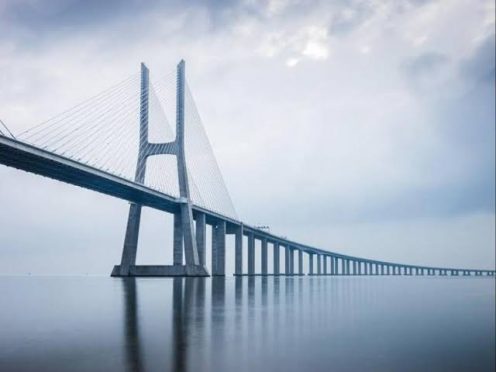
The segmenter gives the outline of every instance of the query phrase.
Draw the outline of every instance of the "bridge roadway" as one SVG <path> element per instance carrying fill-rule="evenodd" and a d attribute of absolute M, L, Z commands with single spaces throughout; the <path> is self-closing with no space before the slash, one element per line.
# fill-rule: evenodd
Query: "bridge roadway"
<path fill-rule="evenodd" d="M 215 227 L 221 226 L 223 234 L 236 234 L 235 253 L 235 275 L 303 275 L 303 253 L 309 254 L 309 275 L 472 275 L 479 276 L 483 275 L 494 276 L 496 272 L 492 270 L 420 266 L 373 260 L 341 254 L 301 244 L 242 223 L 242 222 L 193 204 L 194 219 L 198 222 L 199 216 L 204 215 L 205 223 Z M 0 163 L 9 166 L 85 188 L 173 214 L 179 212 L 182 200 L 121 177 L 17 140 L 0 135 Z M 225 275 L 225 239 L 212 239 L 218 245 L 216 251 L 220 253 L 220 265 L 212 275 Z M 242 255 L 243 236 L 248 237 L 248 272 L 243 274 Z M 261 273 L 255 273 L 255 240 L 261 241 Z M 268 243 L 273 245 L 275 259 L 273 272 L 269 274 L 267 257 Z M 283 273 L 279 267 L 280 247 L 285 247 L 285 269 Z M 298 271 L 294 266 L 294 252 L 299 254 Z M 205 257 L 203 248 L 203 262 Z"/>

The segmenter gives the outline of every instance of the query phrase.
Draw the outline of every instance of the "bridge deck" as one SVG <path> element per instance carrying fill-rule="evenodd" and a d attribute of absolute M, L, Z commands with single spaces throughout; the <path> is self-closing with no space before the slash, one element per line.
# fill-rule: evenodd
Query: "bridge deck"
<path fill-rule="evenodd" d="M 176 198 L 145 186 L 93 167 L 14 139 L 6 137 L 0 135 L 0 163 L 9 166 L 85 188 L 156 209 L 172 213 L 179 212 L 180 201 Z M 266 239 L 270 242 L 277 242 L 282 245 L 287 245 L 308 253 L 330 255 L 337 258 L 354 260 L 367 263 L 399 266 L 423 269 L 445 270 L 488 271 L 483 270 L 407 265 L 350 256 L 312 247 L 286 239 L 248 225 L 243 225 L 245 234 L 254 234 L 259 239 Z M 193 209 L 194 213 L 201 212 L 206 214 L 207 223 L 211 224 L 219 220 L 225 221 L 230 226 L 241 226 L 241 222 L 195 205 Z"/>

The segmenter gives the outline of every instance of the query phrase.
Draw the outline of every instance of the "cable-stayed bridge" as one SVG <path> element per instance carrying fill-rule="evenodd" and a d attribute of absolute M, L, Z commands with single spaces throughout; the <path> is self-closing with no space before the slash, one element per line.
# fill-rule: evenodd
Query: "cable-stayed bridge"
<path fill-rule="evenodd" d="M 226 234 L 235 235 L 235 275 L 435 275 L 468 276 L 495 275 L 495 271 L 466 268 L 420 266 L 374 260 L 341 254 L 295 242 L 242 222 L 238 217 L 224 182 L 185 77 L 185 62 L 181 61 L 174 72 L 153 80 L 147 67 L 142 63 L 140 74 L 134 75 L 74 107 L 38 125 L 15 135 L 2 123 L 0 130 L 0 163 L 130 201 L 130 206 L 121 261 L 112 271 L 112 276 L 209 276 L 206 260 L 207 227 L 211 225 L 212 233 L 211 275 L 225 276 L 226 256 Z M 173 265 L 136 265 L 136 259 L 142 206 L 149 207 L 174 214 Z M 261 267 L 255 268 L 255 240 L 261 241 Z M 247 243 L 247 271 L 243 271 L 243 252 L 245 239 Z M 268 263 L 269 245 L 273 250 L 273 262 L 270 270 Z M 304 254 L 308 257 L 308 270 L 304 270 Z M 175 118 L 173 129 L 167 118 Z M 284 254 L 284 267 L 279 266 Z"/>

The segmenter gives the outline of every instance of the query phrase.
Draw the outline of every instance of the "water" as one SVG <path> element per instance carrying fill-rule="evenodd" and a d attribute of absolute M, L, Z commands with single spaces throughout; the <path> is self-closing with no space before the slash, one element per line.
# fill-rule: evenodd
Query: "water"
<path fill-rule="evenodd" d="M 495 371 L 495 280 L 490 278 L 390 277 L 307 277 L 199 279 L 124 279 L 101 277 L 1 277 L 0 285 L 0 371 L 10 371 L 309 371 Z"/>

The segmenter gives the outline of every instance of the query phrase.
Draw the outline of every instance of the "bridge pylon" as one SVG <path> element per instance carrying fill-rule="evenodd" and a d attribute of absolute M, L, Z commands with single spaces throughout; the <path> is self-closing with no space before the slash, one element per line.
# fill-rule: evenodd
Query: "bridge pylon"
<path fill-rule="evenodd" d="M 149 89 L 149 71 L 145 64 L 141 63 L 140 126 L 139 147 L 135 179 L 137 183 L 144 184 L 145 179 L 147 158 L 156 155 L 176 155 L 180 198 L 179 196 L 179 209 L 174 215 L 174 226 L 173 265 L 136 265 L 136 261 L 142 204 L 132 202 L 130 206 L 122 255 L 121 264 L 115 266 L 111 275 L 119 277 L 134 276 L 209 276 L 204 260 L 198 251 L 197 241 L 202 237 L 195 235 L 191 197 L 189 188 L 185 149 L 185 63 L 182 59 L 177 67 L 176 104 L 176 132 L 174 141 L 163 143 L 149 143 L 148 137 Z"/>

